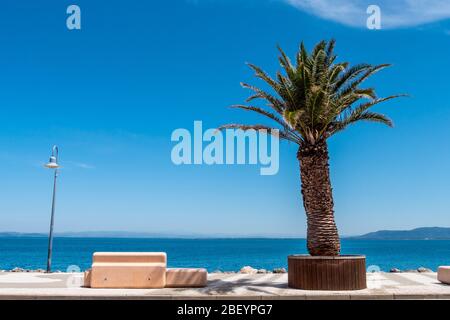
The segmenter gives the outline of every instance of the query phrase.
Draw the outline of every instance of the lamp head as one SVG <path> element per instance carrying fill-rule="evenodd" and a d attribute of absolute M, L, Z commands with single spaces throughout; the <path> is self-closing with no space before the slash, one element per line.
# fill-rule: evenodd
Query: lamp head
<path fill-rule="evenodd" d="M 56 169 L 60 167 L 55 156 L 51 156 L 48 163 L 44 165 L 46 166 L 45 167 L 52 169 Z"/>

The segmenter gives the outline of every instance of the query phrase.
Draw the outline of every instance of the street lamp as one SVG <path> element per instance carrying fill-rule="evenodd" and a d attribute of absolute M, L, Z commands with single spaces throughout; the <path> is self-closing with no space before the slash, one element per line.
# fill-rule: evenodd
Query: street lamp
<path fill-rule="evenodd" d="M 51 271 L 52 245 L 53 241 L 53 230 L 54 220 L 55 204 L 56 182 L 58 174 L 58 168 L 60 167 L 58 163 L 58 148 L 55 144 L 52 149 L 52 154 L 48 163 L 44 166 L 50 169 L 54 169 L 54 179 L 53 192 L 52 203 L 51 216 L 50 227 L 48 247 L 47 272 L 48 273 L 52 272 Z"/>

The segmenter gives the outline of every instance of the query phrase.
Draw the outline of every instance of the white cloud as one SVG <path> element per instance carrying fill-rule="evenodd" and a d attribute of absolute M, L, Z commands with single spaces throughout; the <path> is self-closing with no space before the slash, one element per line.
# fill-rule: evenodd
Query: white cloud
<path fill-rule="evenodd" d="M 69 164 L 75 167 L 77 167 L 83 169 L 95 169 L 95 166 L 86 163 L 70 161 L 65 161 L 65 163 Z"/>
<path fill-rule="evenodd" d="M 80 168 L 87 169 L 94 169 L 95 167 L 89 164 L 83 163 L 76 163 L 75 165 Z"/>
<path fill-rule="evenodd" d="M 382 28 L 394 28 L 415 26 L 434 22 L 450 18 L 450 0 L 283 0 L 297 8 L 323 18 L 354 27 L 365 27 L 368 16 L 366 12 L 369 5 L 378 5 L 381 9 L 381 18 Z"/>

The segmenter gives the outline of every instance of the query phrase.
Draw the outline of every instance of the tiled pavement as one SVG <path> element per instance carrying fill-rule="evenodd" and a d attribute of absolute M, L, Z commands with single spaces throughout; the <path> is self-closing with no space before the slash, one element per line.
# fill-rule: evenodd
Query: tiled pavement
<path fill-rule="evenodd" d="M 214 273 L 208 275 L 208 284 L 207 288 L 183 289 L 176 288 L 154 289 L 91 289 L 82 287 L 82 273 L 69 274 L 65 273 L 48 274 L 36 273 L 14 273 L 2 272 L 0 276 L 0 299 L 106 299 L 110 298 L 119 299 L 256 299 L 411 299 L 450 299 L 450 286 L 439 283 L 436 278 L 436 273 L 371 273 L 367 274 L 368 282 L 368 288 L 364 290 L 352 291 L 312 291 L 298 290 L 287 288 L 287 274 L 257 274 L 253 275 L 239 274 L 224 274 Z"/>

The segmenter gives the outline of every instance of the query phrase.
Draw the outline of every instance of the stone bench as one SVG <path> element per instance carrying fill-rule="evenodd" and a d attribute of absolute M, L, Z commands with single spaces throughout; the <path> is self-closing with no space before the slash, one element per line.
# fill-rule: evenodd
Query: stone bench
<path fill-rule="evenodd" d="M 438 268 L 438 273 L 437 277 L 439 281 L 446 284 L 450 284 L 450 266 L 442 266 Z"/>
<path fill-rule="evenodd" d="M 147 253 L 123 252 L 98 252 L 93 255 L 92 268 L 84 273 L 84 286 L 94 288 L 160 288 L 169 287 L 176 288 L 204 287 L 207 283 L 207 269 L 181 268 L 166 269 L 167 259 L 166 253 L 161 252 Z"/>
<path fill-rule="evenodd" d="M 166 287 L 174 288 L 193 287 L 205 287 L 207 284 L 207 273 L 206 269 L 182 268 L 173 268 L 171 269 L 167 269 L 166 274 Z"/>
<path fill-rule="evenodd" d="M 92 268 L 88 275 L 84 276 L 89 280 L 89 286 L 92 288 L 161 288 L 165 287 L 165 277 L 167 260 L 166 253 L 159 252 L 151 253 L 142 253 L 126 252 L 120 253 L 98 252 L 93 254 L 93 259 Z"/>

